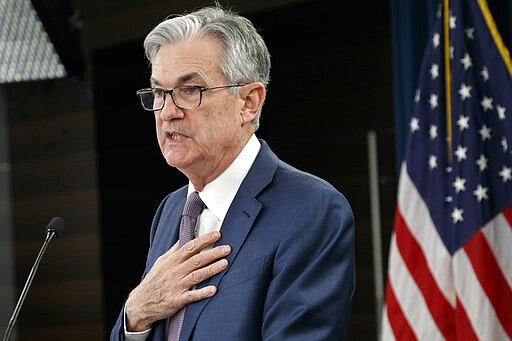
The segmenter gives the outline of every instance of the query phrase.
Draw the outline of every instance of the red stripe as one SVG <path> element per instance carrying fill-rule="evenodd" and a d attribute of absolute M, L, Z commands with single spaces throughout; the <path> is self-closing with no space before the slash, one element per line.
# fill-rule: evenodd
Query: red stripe
<path fill-rule="evenodd" d="M 497 316 L 508 336 L 512 339 L 512 290 L 509 286 L 505 277 L 495 258 L 494 253 L 481 231 L 474 235 L 464 247 L 464 249 L 471 263 L 477 277 L 496 312 Z"/>
<path fill-rule="evenodd" d="M 507 221 L 510 228 L 512 229 L 512 204 L 511 206 L 502 212 L 504 216 Z"/>
<path fill-rule="evenodd" d="M 395 218 L 395 228 L 396 242 L 406 265 L 420 290 L 424 298 L 431 315 L 441 334 L 448 340 L 452 340 L 455 335 L 454 319 L 454 310 L 440 290 L 430 271 L 424 254 L 420 246 L 407 227 L 398 209 Z"/>
<path fill-rule="evenodd" d="M 389 280 L 386 286 L 386 310 L 388 317 L 389 322 L 394 335 L 396 340 L 418 340 L 414 333 L 409 324 L 398 302 L 389 282 Z"/>
<path fill-rule="evenodd" d="M 455 315 L 457 335 L 457 340 L 466 341 L 474 341 L 472 340 L 478 341 L 478 338 L 474 331 L 473 327 L 470 322 L 464 308 L 457 297 L 456 311 Z"/>

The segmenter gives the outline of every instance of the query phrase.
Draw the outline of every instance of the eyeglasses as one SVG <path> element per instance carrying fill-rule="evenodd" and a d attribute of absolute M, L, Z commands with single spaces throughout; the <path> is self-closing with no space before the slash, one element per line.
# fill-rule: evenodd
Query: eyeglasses
<path fill-rule="evenodd" d="M 148 111 L 155 111 L 162 110 L 165 104 L 166 95 L 170 94 L 174 104 L 181 109 L 192 109 L 200 106 L 202 99 L 203 92 L 216 89 L 239 87 L 246 85 L 244 84 L 229 84 L 231 85 L 226 85 L 210 87 L 196 86 L 194 85 L 178 86 L 168 90 L 160 88 L 147 88 L 138 90 L 136 93 L 139 97 L 143 108 Z"/>

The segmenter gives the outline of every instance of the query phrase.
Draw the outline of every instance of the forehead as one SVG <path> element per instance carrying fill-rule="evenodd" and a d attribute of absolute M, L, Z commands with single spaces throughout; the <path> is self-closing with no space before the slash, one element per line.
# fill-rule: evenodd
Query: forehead
<path fill-rule="evenodd" d="M 224 78 L 219 66 L 220 65 L 222 45 L 217 39 L 208 37 L 199 39 L 180 41 L 164 45 L 159 50 L 152 64 L 152 68 L 151 83 L 171 87 L 192 81 L 205 83 L 200 85 L 206 85 Z"/>

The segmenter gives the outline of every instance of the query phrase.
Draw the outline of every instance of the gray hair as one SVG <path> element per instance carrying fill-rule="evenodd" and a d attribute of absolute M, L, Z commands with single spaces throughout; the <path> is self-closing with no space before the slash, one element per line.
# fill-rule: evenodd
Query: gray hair
<path fill-rule="evenodd" d="M 217 38 L 224 46 L 220 68 L 230 84 L 242 84 L 254 82 L 260 82 L 267 86 L 270 80 L 270 55 L 263 39 L 249 20 L 229 10 L 224 9 L 218 4 L 214 7 L 206 7 L 194 12 L 185 15 L 169 18 L 157 25 L 147 36 L 144 42 L 145 55 L 152 64 L 161 46 L 174 42 L 209 37 Z M 258 130 L 261 110 L 252 122 Z"/>

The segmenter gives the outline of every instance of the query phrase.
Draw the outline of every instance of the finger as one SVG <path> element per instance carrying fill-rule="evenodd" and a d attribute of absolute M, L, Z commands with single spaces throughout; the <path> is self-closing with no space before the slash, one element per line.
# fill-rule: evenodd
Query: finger
<path fill-rule="evenodd" d="M 184 262 L 183 265 L 182 271 L 184 271 L 183 275 L 187 275 L 193 271 L 204 267 L 210 264 L 215 261 L 225 257 L 231 252 L 231 247 L 228 245 L 222 245 L 200 253 L 193 256 L 189 259 Z"/>
<path fill-rule="evenodd" d="M 205 267 L 200 268 L 194 271 L 189 274 L 183 279 L 183 283 L 188 287 L 192 287 L 217 274 L 221 272 L 226 269 L 228 265 L 228 261 L 226 259 L 222 259 Z"/>
<path fill-rule="evenodd" d="M 187 304 L 214 296 L 217 292 L 217 288 L 214 286 L 208 286 L 206 287 L 189 291 L 185 293 L 186 297 Z"/>
<path fill-rule="evenodd" d="M 183 258 L 189 258 L 194 255 L 198 253 L 205 248 L 212 245 L 220 239 L 221 235 L 219 231 L 214 231 L 199 237 L 188 242 L 179 249 L 183 254 Z"/>

